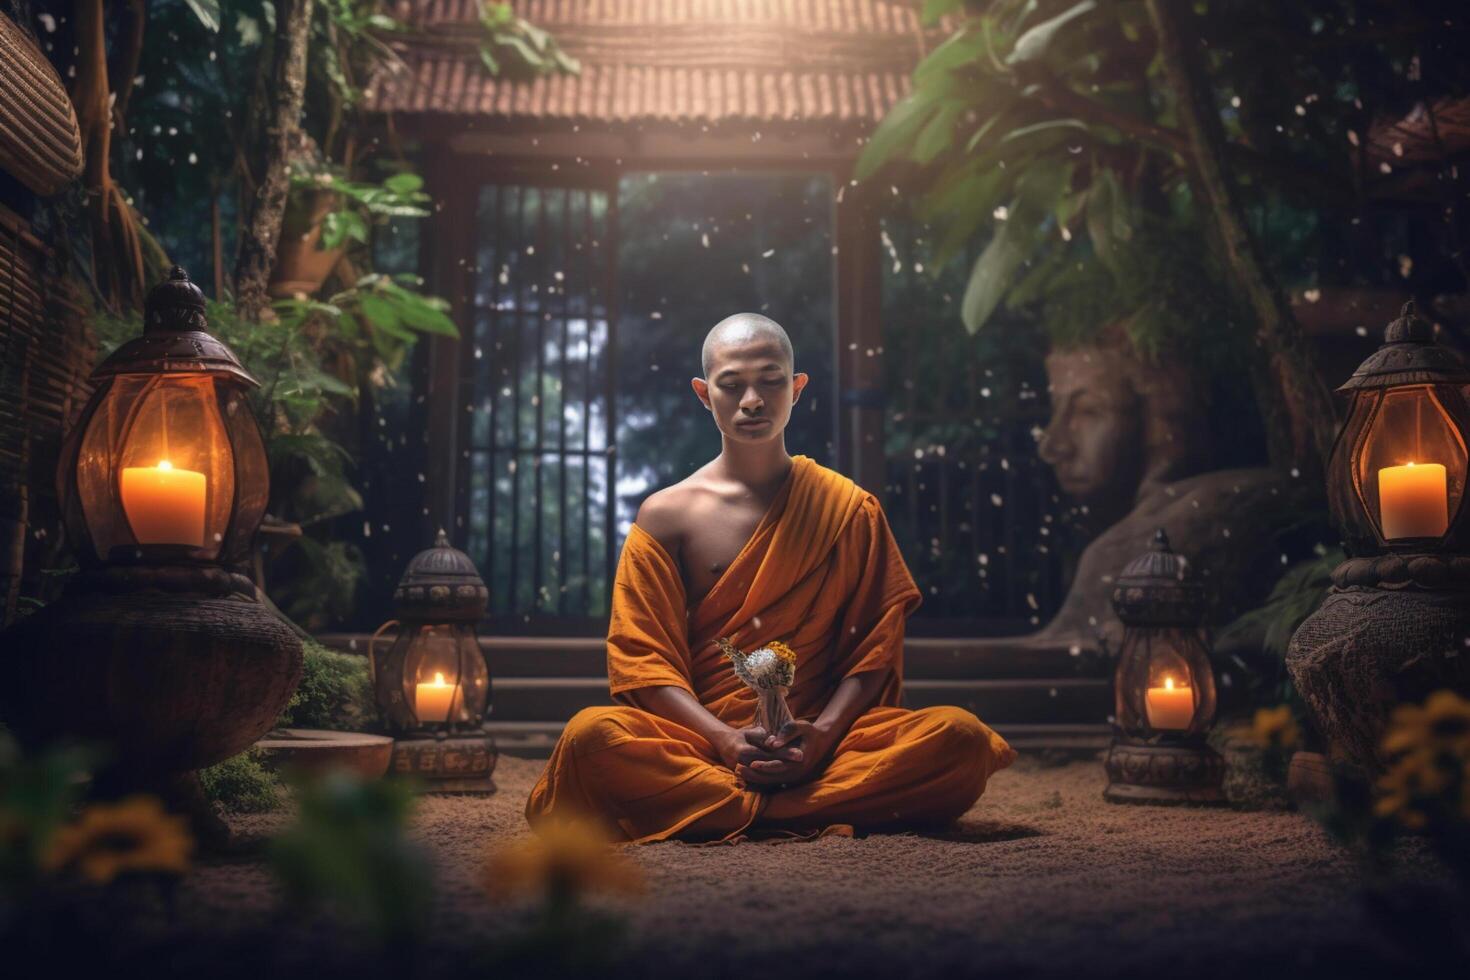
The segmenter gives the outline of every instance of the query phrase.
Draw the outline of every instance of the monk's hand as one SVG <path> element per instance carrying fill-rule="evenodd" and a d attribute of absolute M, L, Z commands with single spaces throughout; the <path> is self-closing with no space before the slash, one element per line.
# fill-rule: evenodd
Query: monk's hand
<path fill-rule="evenodd" d="M 794 746 L 778 751 L 767 747 L 768 736 L 764 729 L 756 727 L 740 729 L 730 728 L 716 747 L 723 763 L 726 767 L 738 773 L 749 771 L 751 766 L 759 764 L 783 763 L 801 759 L 802 751 Z"/>
<path fill-rule="evenodd" d="M 775 734 L 764 739 L 763 746 L 780 757 L 776 762 L 752 762 L 742 774 L 752 784 L 776 788 L 808 781 L 819 773 L 840 740 L 830 731 L 809 721 L 790 721 Z M 794 750 L 800 754 L 794 758 L 786 754 Z"/>

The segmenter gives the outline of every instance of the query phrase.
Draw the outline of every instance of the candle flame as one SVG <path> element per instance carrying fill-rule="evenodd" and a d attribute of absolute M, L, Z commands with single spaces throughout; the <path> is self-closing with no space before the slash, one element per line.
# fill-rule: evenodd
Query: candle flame
<path fill-rule="evenodd" d="M 442 672 L 436 672 L 435 677 L 434 686 L 439 687 L 447 686 Z"/>
<path fill-rule="evenodd" d="M 1165 677 L 1165 685 L 1166 689 L 1172 690 L 1175 686 L 1174 679 L 1171 677 Z"/>
<path fill-rule="evenodd" d="M 165 459 L 158 463 L 157 469 L 162 470 L 172 470 L 173 468 L 172 464 L 169 460 Z"/>

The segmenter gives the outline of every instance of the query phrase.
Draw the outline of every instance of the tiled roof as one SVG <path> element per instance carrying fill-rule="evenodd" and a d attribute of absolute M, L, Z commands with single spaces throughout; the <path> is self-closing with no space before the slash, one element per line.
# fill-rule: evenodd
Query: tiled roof
<path fill-rule="evenodd" d="M 497 78 L 481 68 L 476 51 L 478 0 L 401 0 L 399 13 L 420 30 L 397 45 L 407 71 L 379 76 L 369 88 L 368 108 L 375 111 L 416 114 L 431 113 L 527 121 L 625 122 L 822 121 L 873 124 L 908 90 L 910 73 L 920 58 L 946 35 L 920 26 L 917 0 L 515 0 L 517 14 L 551 33 L 564 50 L 582 63 L 580 75 L 553 75 L 518 82 Z"/>

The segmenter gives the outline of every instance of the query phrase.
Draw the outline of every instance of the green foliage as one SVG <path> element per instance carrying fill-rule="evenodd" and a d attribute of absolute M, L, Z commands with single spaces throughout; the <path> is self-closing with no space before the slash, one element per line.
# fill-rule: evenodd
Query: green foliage
<path fill-rule="evenodd" d="M 317 247 L 324 249 L 339 248 L 350 240 L 366 246 L 370 241 L 370 222 L 382 223 L 392 218 L 420 218 L 428 216 L 431 199 L 423 190 L 423 178 L 411 172 L 395 173 L 378 184 L 350 180 L 331 170 L 319 171 L 299 170 L 292 173 L 292 186 L 297 198 L 322 193 L 330 194 L 338 206 L 327 212 L 323 220 L 323 231 Z M 292 223 L 289 214 L 286 224 L 289 229 Z"/>
<path fill-rule="evenodd" d="M 481 37 L 478 48 L 482 66 L 492 75 L 526 76 L 557 73 L 577 74 L 581 71 L 579 62 L 565 53 L 548 33 L 516 15 L 510 3 L 482 0 L 480 18 Z"/>
<path fill-rule="evenodd" d="M 974 265 L 961 310 L 963 322 L 973 334 L 1004 301 L 1019 307 L 1024 300 L 1010 295 L 1024 268 L 1042 252 L 1057 256 L 1046 278 L 1097 262 L 1118 286 L 1102 294 L 1111 300 L 1088 325 L 1095 328 L 1136 311 L 1121 296 L 1138 209 L 1136 184 L 1147 165 L 1153 189 L 1166 192 L 1180 183 L 1180 173 L 1145 141 L 1125 141 L 1103 112 L 1087 112 L 1089 105 L 1118 114 L 1150 103 L 1146 76 L 1115 63 L 1126 58 L 1124 28 L 1143 19 L 1139 3 L 1112 4 L 1104 16 L 1093 0 L 1067 5 L 1015 0 L 995 0 L 967 18 L 961 28 L 916 68 L 913 92 L 886 116 L 859 159 L 858 177 L 871 180 L 886 166 L 905 163 L 920 172 L 923 188 L 916 213 L 943 226 L 938 264 L 949 261 L 971 240 L 989 230 L 989 240 Z M 1025 298 L 1047 294 L 1033 269 Z M 925 13 L 951 12 L 951 4 L 931 4 Z"/>
<path fill-rule="evenodd" d="M 300 683 L 277 723 L 278 727 L 355 731 L 368 727 L 376 714 L 376 710 L 368 663 L 366 657 L 336 652 L 315 641 L 309 640 L 304 643 L 303 675 Z"/>
<path fill-rule="evenodd" d="M 421 848 L 406 839 L 405 832 L 416 800 L 412 789 L 394 778 L 365 782 L 341 771 L 296 782 L 300 811 L 299 822 L 271 843 L 269 855 L 272 869 L 284 888 L 287 900 L 303 910 L 332 911 L 367 928 L 389 946 L 421 939 L 426 932 L 432 892 L 431 865 Z"/>
<path fill-rule="evenodd" d="M 100 758 L 95 750 L 79 747 L 55 749 L 27 758 L 9 732 L 0 727 L 0 894 L 19 894 L 34 885 L 39 875 L 40 861 L 53 835 L 67 820 L 86 786 L 89 774 Z"/>
<path fill-rule="evenodd" d="M 233 757 L 199 771 L 198 775 L 206 797 L 226 811 L 234 813 L 255 813 L 273 811 L 281 805 L 280 785 L 275 775 L 262 764 L 262 753 L 253 747 Z"/>
<path fill-rule="evenodd" d="M 1219 639 L 1222 646 L 1242 635 L 1259 636 L 1263 650 L 1284 659 L 1290 639 L 1300 625 L 1317 607 L 1331 586 L 1331 571 L 1346 558 L 1341 548 L 1320 548 L 1318 557 L 1295 564 L 1286 570 L 1277 582 L 1264 605 L 1241 616 L 1223 630 Z"/>

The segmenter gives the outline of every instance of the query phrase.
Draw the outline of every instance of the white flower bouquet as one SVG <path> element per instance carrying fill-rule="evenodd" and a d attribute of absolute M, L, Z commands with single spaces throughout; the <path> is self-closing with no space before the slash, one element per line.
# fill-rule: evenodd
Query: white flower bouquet
<path fill-rule="evenodd" d="M 775 641 L 748 653 L 742 652 L 726 638 L 716 640 L 722 651 L 732 662 L 737 676 L 758 695 L 755 724 L 773 736 L 786 724 L 794 719 L 786 702 L 786 696 L 794 682 L 796 662 L 796 652 L 780 641 Z"/>

